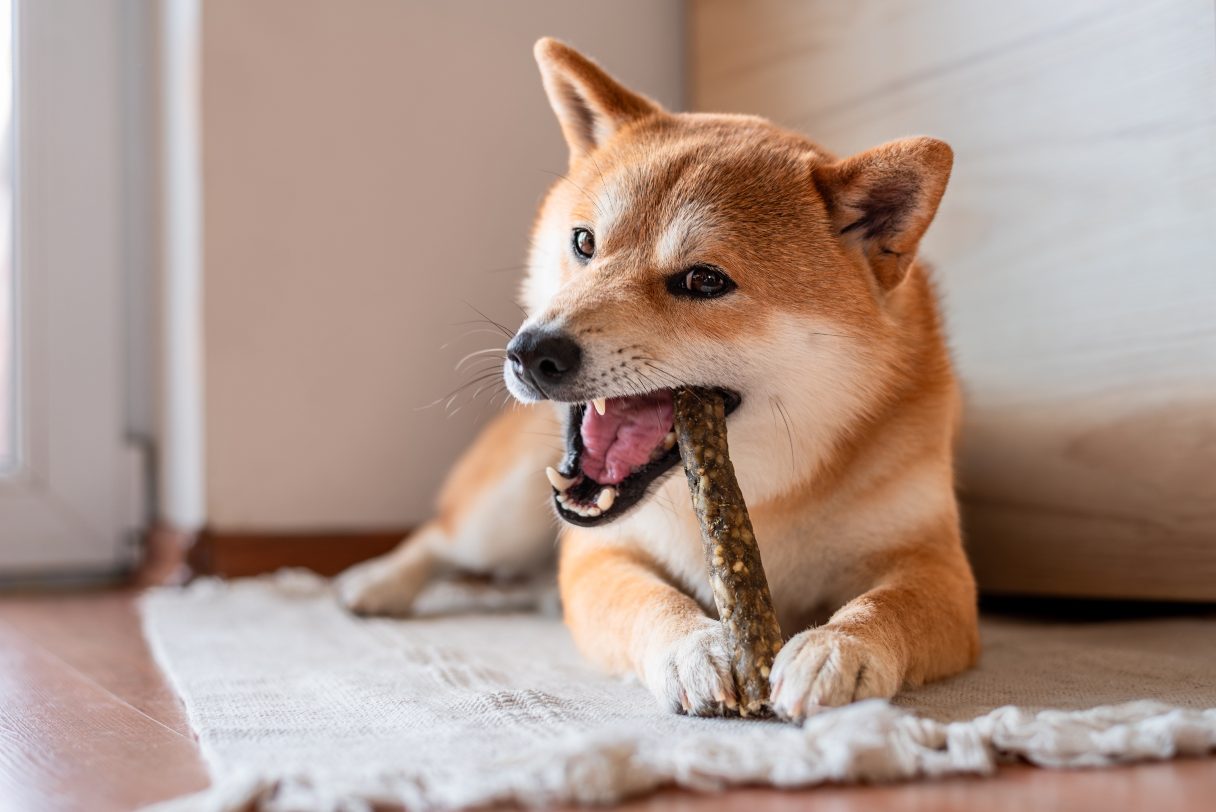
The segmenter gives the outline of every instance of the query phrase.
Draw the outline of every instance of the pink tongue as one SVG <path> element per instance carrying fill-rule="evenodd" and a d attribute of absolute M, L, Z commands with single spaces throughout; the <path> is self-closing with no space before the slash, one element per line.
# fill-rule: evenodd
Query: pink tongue
<path fill-rule="evenodd" d="M 592 404 L 587 404 L 581 428 L 584 450 L 581 461 L 582 472 L 600 484 L 618 484 L 633 472 L 650 461 L 651 452 L 660 445 L 673 426 L 673 407 L 671 393 L 665 391 L 643 396 L 635 396 L 607 399 L 605 415 L 599 415 Z"/>

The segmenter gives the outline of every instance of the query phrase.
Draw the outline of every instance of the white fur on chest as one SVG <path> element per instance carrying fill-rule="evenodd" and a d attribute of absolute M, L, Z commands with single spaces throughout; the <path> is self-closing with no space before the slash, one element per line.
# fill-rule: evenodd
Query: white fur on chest
<path fill-rule="evenodd" d="M 602 536 L 607 543 L 622 544 L 639 549 L 656 562 L 670 579 L 712 614 L 714 606 L 707 574 L 707 565 L 699 526 L 692 508 L 684 474 L 678 469 L 662 484 L 651 498 L 630 517 L 604 530 Z M 798 622 L 831 600 L 831 585 L 842 561 L 841 552 L 829 537 L 818 538 L 811 527 L 788 523 L 765 522 L 762 512 L 755 524 L 766 572 L 779 616 L 785 623 Z"/>
<path fill-rule="evenodd" d="M 867 488 L 858 496 L 844 490 L 828 501 L 808 499 L 804 510 L 787 504 L 779 514 L 760 505 L 749 510 L 753 522 L 778 616 L 787 634 L 793 634 L 813 619 L 820 619 L 872 585 L 859 578 L 860 565 L 875 554 L 903 545 L 917 527 L 955 512 L 949 469 L 929 463 L 908 469 L 879 488 Z M 628 517 L 596 533 L 604 542 L 635 547 L 654 560 L 670 579 L 711 613 L 713 605 L 699 525 L 692 509 L 685 476 L 678 468 L 664 480 L 649 500 Z"/>

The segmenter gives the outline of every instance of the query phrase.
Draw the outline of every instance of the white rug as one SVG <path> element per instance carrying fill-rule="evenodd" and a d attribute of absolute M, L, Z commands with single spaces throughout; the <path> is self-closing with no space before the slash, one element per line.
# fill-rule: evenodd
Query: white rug
<path fill-rule="evenodd" d="M 1216 752 L 1216 617 L 1052 624 L 998 619 L 985 620 L 983 664 L 966 675 L 901 696 L 893 703 L 870 701 L 816 716 L 800 727 L 780 723 L 679 717 L 661 712 L 641 685 L 604 676 L 582 663 L 559 620 L 546 614 L 441 613 L 485 601 L 449 585 L 431 591 L 422 605 L 432 616 L 405 621 L 353 619 L 335 603 L 326 580 L 304 573 L 286 572 L 270 578 L 231 582 L 201 581 L 183 590 L 158 589 L 144 599 L 145 634 L 185 704 L 214 781 L 211 790 L 162 805 L 171 810 L 236 810 L 250 804 L 270 810 L 365 810 L 377 803 L 443 811 L 508 800 L 528 804 L 611 802 L 671 784 L 707 790 L 739 783 L 802 788 L 827 781 L 881 781 L 963 773 L 990 774 L 1001 759 L 1021 758 L 1046 766 L 1093 766 Z M 530 602 L 528 595 L 489 594 L 500 609 Z"/>

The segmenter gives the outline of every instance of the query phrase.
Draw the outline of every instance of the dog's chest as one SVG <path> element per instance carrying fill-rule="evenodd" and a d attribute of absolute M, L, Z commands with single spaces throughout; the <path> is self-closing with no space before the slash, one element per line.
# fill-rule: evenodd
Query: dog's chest
<path fill-rule="evenodd" d="M 804 522 L 772 521 L 756 515 L 755 527 L 767 578 L 782 628 L 788 635 L 825 619 L 840 601 L 838 597 L 847 586 L 842 583 L 848 562 L 831 539 L 821 538 Z M 623 525 L 621 538 L 624 543 L 639 545 L 664 571 L 666 575 L 712 614 L 714 609 L 700 529 L 690 505 L 684 477 L 673 477 Z"/>

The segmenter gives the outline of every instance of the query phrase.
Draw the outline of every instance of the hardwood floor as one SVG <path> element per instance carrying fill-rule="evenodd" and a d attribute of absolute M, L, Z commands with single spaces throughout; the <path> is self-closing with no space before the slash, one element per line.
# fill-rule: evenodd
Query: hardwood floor
<path fill-rule="evenodd" d="M 127 810 L 204 788 L 208 779 L 181 707 L 156 667 L 142 639 L 131 589 L 70 593 L 16 594 L 0 597 L 0 810 L 7 812 L 79 810 L 94 812 Z M 1150 810 L 1154 812 L 1196 812 L 1209 809 L 1216 792 L 1216 757 L 1097 771 L 1052 771 L 1012 765 L 992 779 L 958 779 L 879 787 L 825 787 L 799 792 L 747 789 L 707 796 L 673 790 L 627 804 L 621 809 L 636 812 L 789 812 L 813 806 L 819 812 L 1013 812 L 1063 810 Z"/>
<path fill-rule="evenodd" d="M 127 810 L 207 787 L 207 776 L 180 705 L 152 661 L 141 636 L 132 593 L 124 590 L 85 593 L 0 598 L 0 810 Z"/>

